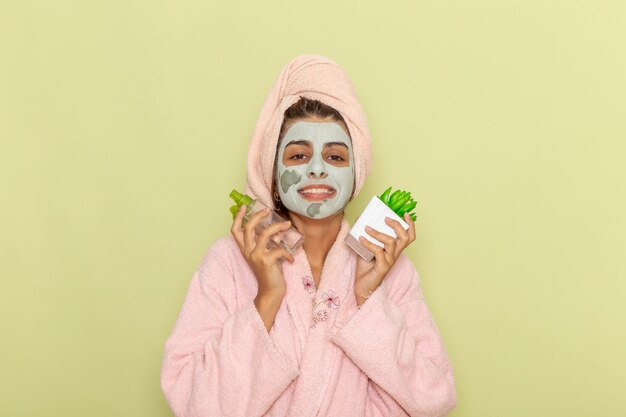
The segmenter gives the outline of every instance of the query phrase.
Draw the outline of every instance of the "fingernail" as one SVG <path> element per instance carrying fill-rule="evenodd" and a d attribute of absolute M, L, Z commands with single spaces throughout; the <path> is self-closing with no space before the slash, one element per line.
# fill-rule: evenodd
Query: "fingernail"
<path fill-rule="evenodd" d="M 365 226 L 365 229 L 368 231 L 372 231 L 373 229 L 369 226 Z"/>

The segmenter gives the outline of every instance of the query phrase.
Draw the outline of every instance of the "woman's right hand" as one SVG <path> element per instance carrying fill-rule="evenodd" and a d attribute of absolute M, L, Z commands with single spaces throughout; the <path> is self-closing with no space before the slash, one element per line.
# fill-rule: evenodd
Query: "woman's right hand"
<path fill-rule="evenodd" d="M 268 250 L 267 245 L 271 236 L 290 227 L 291 222 L 287 221 L 269 226 L 262 231 L 255 240 L 256 227 L 262 219 L 270 214 L 270 209 L 266 208 L 254 214 L 242 228 L 242 221 L 247 207 L 242 204 L 234 220 L 231 231 L 244 257 L 254 273 L 258 282 L 258 292 L 257 297 L 266 297 L 282 299 L 286 292 L 286 285 L 282 270 L 282 258 L 294 262 L 293 256 L 283 246 Z"/>

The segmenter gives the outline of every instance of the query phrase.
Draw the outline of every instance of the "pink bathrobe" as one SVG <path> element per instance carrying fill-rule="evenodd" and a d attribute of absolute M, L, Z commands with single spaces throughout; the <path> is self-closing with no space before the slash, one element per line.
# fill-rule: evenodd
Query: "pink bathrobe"
<path fill-rule="evenodd" d="M 193 276 L 174 330 L 166 341 L 161 372 L 161 386 L 168 403 L 177 417 L 262 417 L 304 417 L 445 416 L 456 406 L 456 392 L 452 367 L 439 333 L 424 300 L 417 271 L 406 255 L 402 254 L 376 290 L 359 308 L 353 291 L 357 256 L 343 241 L 351 226 L 344 217 L 338 236 L 324 263 L 319 288 L 315 288 L 309 263 L 303 248 L 295 253 L 295 263 L 283 262 L 283 270 L 287 291 L 269 333 L 254 305 L 257 288 L 256 278 L 231 235 L 219 239 L 210 247 Z M 271 93 L 262 112 L 250 149 L 256 152 L 268 152 L 270 156 L 248 158 L 248 191 L 271 205 L 267 178 L 272 175 L 266 171 L 276 146 L 261 146 L 266 131 L 258 126 L 264 123 L 275 129 L 274 110 L 295 97 L 284 90 L 279 95 Z M 369 171 L 370 159 L 367 129 L 351 118 L 344 101 L 333 103 L 342 113 L 351 131 L 357 169 L 357 191 L 361 187 Z M 338 71 L 337 66 L 325 57 L 307 55 L 296 58 L 284 69 L 272 92 L 287 85 L 296 86 L 293 73 L 308 67 L 311 75 L 318 71 Z M 348 85 L 344 97 L 355 94 Z M 341 96 L 341 89 L 333 88 L 334 97 Z M 313 96 L 300 88 L 299 94 Z M 275 107 L 266 104 L 275 99 Z"/>

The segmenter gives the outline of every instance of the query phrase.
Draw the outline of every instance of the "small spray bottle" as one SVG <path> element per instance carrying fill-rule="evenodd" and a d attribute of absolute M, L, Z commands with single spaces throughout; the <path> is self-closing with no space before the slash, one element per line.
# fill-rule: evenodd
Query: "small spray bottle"
<path fill-rule="evenodd" d="M 302 245 L 304 237 L 295 227 L 291 226 L 287 230 L 281 231 L 270 237 L 267 248 L 271 249 L 279 245 L 286 249 L 290 254 L 294 254 Z M 234 189 L 230 192 L 230 197 L 234 200 L 236 204 L 229 208 L 234 219 L 241 205 L 246 205 L 246 211 L 241 224 L 245 224 L 254 214 L 268 207 L 259 200 L 254 200 L 246 194 L 243 194 Z M 274 224 L 287 221 L 270 208 L 270 214 L 261 219 L 255 230 L 258 235 L 266 228 Z"/>

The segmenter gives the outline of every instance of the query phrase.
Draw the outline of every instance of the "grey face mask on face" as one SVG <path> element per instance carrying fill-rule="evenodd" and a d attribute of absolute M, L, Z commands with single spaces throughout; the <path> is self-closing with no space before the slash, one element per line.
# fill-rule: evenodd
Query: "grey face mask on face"
<path fill-rule="evenodd" d="M 283 138 L 278 151 L 277 166 L 277 187 L 281 200 L 287 209 L 313 219 L 322 219 L 330 216 L 344 209 L 352 195 L 354 180 L 354 160 L 350 138 L 339 124 L 332 122 L 323 123 L 299 121 L 293 124 L 288 130 Z M 284 164 L 283 157 L 286 148 L 294 141 L 308 144 L 307 158 L 301 159 L 302 163 L 288 166 Z M 333 147 L 345 147 L 348 151 L 348 166 L 340 166 L 333 164 L 333 157 L 338 157 L 338 152 L 332 152 Z M 332 143 L 331 147 L 327 146 Z"/>

